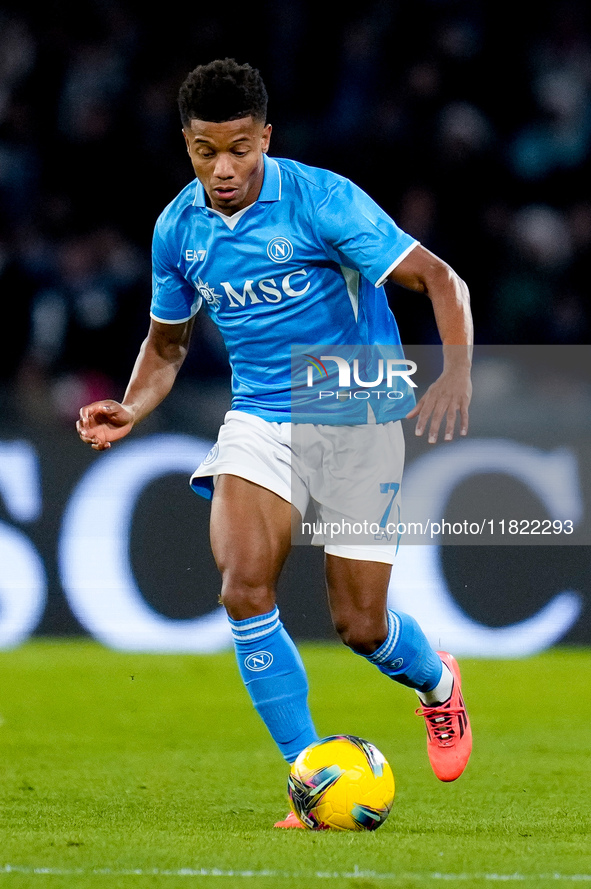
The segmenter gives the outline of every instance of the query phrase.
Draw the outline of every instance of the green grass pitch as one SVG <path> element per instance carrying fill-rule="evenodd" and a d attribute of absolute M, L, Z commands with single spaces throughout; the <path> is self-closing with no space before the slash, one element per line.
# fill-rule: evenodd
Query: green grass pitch
<path fill-rule="evenodd" d="M 337 646 L 302 645 L 311 684 L 311 704 L 320 733 L 354 733 L 373 741 L 390 760 L 397 783 L 396 801 L 388 821 L 375 833 L 324 833 L 273 830 L 273 821 L 287 813 L 286 768 L 247 699 L 231 653 L 213 656 L 155 656 L 114 653 L 88 641 L 43 641 L 33 641 L 0 657 L 0 886 L 21 889 L 151 887 L 287 889 L 313 887 L 481 887 L 502 884 L 540 887 L 591 884 L 591 651 L 559 649 L 524 661 L 461 661 L 465 691 L 475 734 L 474 754 L 465 775 L 453 785 L 440 785 L 428 766 L 423 722 L 414 715 L 415 695 L 376 672 L 368 663 Z"/>

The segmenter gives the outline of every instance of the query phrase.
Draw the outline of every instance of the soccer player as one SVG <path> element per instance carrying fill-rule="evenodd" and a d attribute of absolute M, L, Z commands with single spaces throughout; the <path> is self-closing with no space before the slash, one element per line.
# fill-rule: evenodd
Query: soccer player
<path fill-rule="evenodd" d="M 292 763 L 303 748 L 318 739 L 307 703 L 308 685 L 302 660 L 281 621 L 275 598 L 276 583 L 291 546 L 292 515 L 306 511 L 306 492 L 292 496 L 290 349 L 293 343 L 399 345 L 399 334 L 382 286 L 387 279 L 430 298 L 443 346 L 444 370 L 414 407 L 393 405 L 386 420 L 362 421 L 367 469 L 350 473 L 343 484 L 352 490 L 372 488 L 371 467 L 385 456 L 390 478 L 401 479 L 403 455 L 401 417 L 416 418 L 415 433 L 436 442 L 442 425 L 445 440 L 453 439 L 458 413 L 461 436 L 468 432 L 472 327 L 467 286 L 450 267 L 401 230 L 367 194 L 341 176 L 289 160 L 268 157 L 272 126 L 267 121 L 267 94 L 258 70 L 226 58 L 195 68 L 180 87 L 179 100 L 183 136 L 196 177 L 163 211 L 154 230 L 151 323 L 122 402 L 104 400 L 81 408 L 77 429 L 82 440 L 100 452 L 126 435 L 167 396 L 188 351 L 195 313 L 207 311 L 222 332 L 231 362 L 233 400 L 216 444 L 190 481 L 195 490 L 211 498 L 211 545 L 222 579 L 221 599 L 229 617 L 240 672 L 255 706 L 285 759 Z M 325 572 L 332 622 L 344 643 L 394 680 L 417 691 L 426 723 L 428 755 L 434 772 L 442 781 L 454 781 L 463 772 L 471 752 L 471 732 L 462 695 L 459 667 L 450 653 L 434 651 L 412 616 L 387 609 L 387 592 L 396 546 L 386 545 L 325 544 Z M 292 815 L 276 826 L 301 826 Z M 322 510 L 322 494 L 313 494 Z"/>

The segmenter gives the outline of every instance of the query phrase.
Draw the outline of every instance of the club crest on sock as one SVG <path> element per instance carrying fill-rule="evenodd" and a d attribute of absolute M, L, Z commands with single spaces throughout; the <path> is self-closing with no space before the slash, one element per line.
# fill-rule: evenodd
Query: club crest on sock
<path fill-rule="evenodd" d="M 244 661 L 244 664 L 247 669 L 253 672 L 259 672 L 268 668 L 273 662 L 273 655 L 267 651 L 259 651 L 249 655 Z"/>

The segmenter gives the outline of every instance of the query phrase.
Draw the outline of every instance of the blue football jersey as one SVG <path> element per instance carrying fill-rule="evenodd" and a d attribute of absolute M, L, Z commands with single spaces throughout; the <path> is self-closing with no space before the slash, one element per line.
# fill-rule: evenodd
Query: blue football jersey
<path fill-rule="evenodd" d="M 232 371 L 233 409 L 253 413 L 267 421 L 291 421 L 292 347 L 296 344 L 400 345 L 399 333 L 382 285 L 389 273 L 417 244 L 361 189 L 342 176 L 289 160 L 264 157 L 264 181 L 257 202 L 229 217 L 208 207 L 202 183 L 195 179 L 166 207 L 156 224 L 153 242 L 153 281 L 152 318 L 163 323 L 185 322 L 200 309 L 207 311 L 220 330 L 227 348 Z M 400 401 L 386 404 L 387 416 L 378 416 L 378 422 L 404 417 L 415 401 L 410 389 Z M 351 415 L 345 422 L 366 422 L 367 408 L 359 404 L 364 417 Z"/>

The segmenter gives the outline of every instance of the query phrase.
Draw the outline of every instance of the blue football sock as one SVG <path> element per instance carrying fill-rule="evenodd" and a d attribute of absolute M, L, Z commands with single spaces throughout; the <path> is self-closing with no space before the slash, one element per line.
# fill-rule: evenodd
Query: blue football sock
<path fill-rule="evenodd" d="M 254 705 L 287 762 L 293 762 L 304 748 L 318 739 L 307 704 L 308 686 L 304 665 L 294 644 L 280 620 L 278 607 L 271 612 L 244 620 L 236 621 L 229 618 L 240 672 Z"/>
<path fill-rule="evenodd" d="M 409 615 L 388 610 L 388 634 L 385 641 L 372 655 L 363 655 L 386 675 L 402 684 L 422 692 L 429 692 L 437 686 L 442 676 L 443 664 L 438 654 L 433 649 L 416 621 Z"/>

